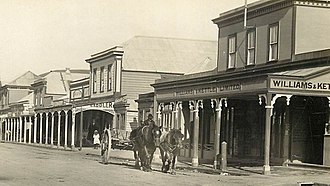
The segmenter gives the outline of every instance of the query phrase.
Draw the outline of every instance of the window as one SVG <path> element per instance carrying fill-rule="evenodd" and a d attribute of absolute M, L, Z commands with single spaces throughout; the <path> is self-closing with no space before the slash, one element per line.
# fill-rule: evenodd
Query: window
<path fill-rule="evenodd" d="M 107 81 L 107 87 L 108 91 L 111 91 L 112 89 L 112 77 L 111 70 L 112 68 L 111 67 L 113 66 L 109 65 L 108 66 L 107 76 L 108 80 L 107 78 L 108 83 Z"/>
<path fill-rule="evenodd" d="M 232 36 L 228 38 L 228 68 L 234 68 L 236 63 L 236 36 Z"/>
<path fill-rule="evenodd" d="M 276 24 L 274 24 L 269 27 L 269 61 L 279 60 L 278 59 L 278 41 L 279 31 L 279 27 L 278 23 Z"/>
<path fill-rule="evenodd" d="M 43 103 L 43 99 L 42 88 L 39 93 L 40 95 L 40 104 L 42 107 Z"/>
<path fill-rule="evenodd" d="M 93 93 L 96 93 L 97 87 L 97 69 L 95 69 L 97 68 L 93 69 Z"/>
<path fill-rule="evenodd" d="M 104 67 L 101 67 L 100 72 L 100 92 L 104 92 Z"/>
<path fill-rule="evenodd" d="M 254 65 L 255 63 L 255 53 L 256 37 L 256 30 L 254 29 L 252 29 L 247 32 L 247 63 L 245 64 L 250 65 Z"/>
<path fill-rule="evenodd" d="M 35 106 L 38 106 L 38 91 L 35 91 L 34 96 L 35 94 Z"/>

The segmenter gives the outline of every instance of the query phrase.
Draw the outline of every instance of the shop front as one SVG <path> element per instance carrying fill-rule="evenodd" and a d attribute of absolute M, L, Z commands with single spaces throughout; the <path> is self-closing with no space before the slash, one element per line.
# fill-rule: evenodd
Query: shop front
<path fill-rule="evenodd" d="M 231 161 L 252 160 L 263 164 L 265 173 L 270 171 L 270 164 L 281 164 L 286 160 L 298 160 L 309 163 L 323 164 L 323 153 L 324 129 L 329 120 L 330 70 L 329 66 L 309 67 L 276 72 L 264 72 L 252 73 L 241 72 L 234 75 L 229 74 L 217 75 L 213 72 L 191 75 L 174 79 L 159 80 L 154 84 L 155 90 L 155 101 L 158 106 L 157 112 L 158 124 L 172 128 L 182 128 L 185 135 L 185 148 L 181 152 L 181 156 L 192 158 L 192 165 L 198 165 L 199 161 L 213 161 L 214 166 L 219 166 L 220 146 L 222 142 L 227 142 L 227 154 Z"/>

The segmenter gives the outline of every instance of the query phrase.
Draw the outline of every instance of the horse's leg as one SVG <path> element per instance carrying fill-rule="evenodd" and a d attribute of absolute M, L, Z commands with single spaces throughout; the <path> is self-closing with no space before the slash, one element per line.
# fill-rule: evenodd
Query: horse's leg
<path fill-rule="evenodd" d="M 165 171 L 165 167 L 166 159 L 166 155 L 163 149 L 161 147 L 160 150 L 162 161 L 162 169 L 161 169 L 164 173 Z"/>
<path fill-rule="evenodd" d="M 154 153 L 154 151 L 150 153 L 150 158 L 149 167 L 152 172 L 152 168 L 151 167 Z"/>
<path fill-rule="evenodd" d="M 173 157 L 173 153 L 169 153 L 168 163 L 168 167 L 171 174 L 173 174 L 173 169 L 172 168 L 173 160 L 172 162 Z"/>
<path fill-rule="evenodd" d="M 172 166 L 171 171 L 172 171 L 171 174 L 175 175 L 176 173 L 176 165 L 177 155 L 175 154 L 173 154 L 172 163 L 171 168 Z"/>
<path fill-rule="evenodd" d="M 139 162 L 139 158 L 138 153 L 136 149 L 133 149 L 135 161 L 135 167 L 138 168 L 140 167 Z"/>
<path fill-rule="evenodd" d="M 150 169 L 150 164 L 149 166 L 150 160 L 150 158 L 147 147 L 146 146 L 145 144 L 144 146 L 144 150 L 145 154 L 143 155 L 145 155 L 144 160 L 144 167 L 145 171 L 149 171 L 147 170 Z"/>

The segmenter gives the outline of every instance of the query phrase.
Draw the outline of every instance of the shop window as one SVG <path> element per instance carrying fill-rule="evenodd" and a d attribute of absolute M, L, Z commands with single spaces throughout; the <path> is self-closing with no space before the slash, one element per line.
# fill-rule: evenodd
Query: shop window
<path fill-rule="evenodd" d="M 276 24 L 270 25 L 269 30 L 269 61 L 273 61 L 278 60 L 278 46 L 279 30 L 279 26 L 277 22 Z"/>
<path fill-rule="evenodd" d="M 245 64 L 250 65 L 254 65 L 255 63 L 255 53 L 256 49 L 255 51 L 256 39 L 256 30 L 254 29 L 250 29 L 249 31 L 248 29 L 247 36 L 247 63 Z"/>
<path fill-rule="evenodd" d="M 104 92 L 104 67 L 101 67 L 100 72 L 100 92 Z"/>
<path fill-rule="evenodd" d="M 236 35 L 234 36 L 230 36 L 228 39 L 228 69 L 233 68 L 235 68 L 236 60 Z"/>
<path fill-rule="evenodd" d="M 107 81 L 107 87 L 108 91 L 111 91 L 112 89 L 112 72 L 111 74 L 112 67 L 111 69 L 112 65 L 108 65 L 107 77 L 108 79 L 107 78 L 108 83 Z"/>
<path fill-rule="evenodd" d="M 97 69 L 95 69 L 97 68 L 93 69 L 93 93 L 96 93 L 97 89 Z"/>

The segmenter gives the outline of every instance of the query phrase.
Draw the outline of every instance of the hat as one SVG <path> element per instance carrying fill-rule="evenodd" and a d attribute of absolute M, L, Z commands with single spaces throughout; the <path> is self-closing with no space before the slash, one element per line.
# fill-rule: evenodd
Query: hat
<path fill-rule="evenodd" d="M 152 114 L 148 114 L 148 118 L 153 118 L 153 115 Z"/>

